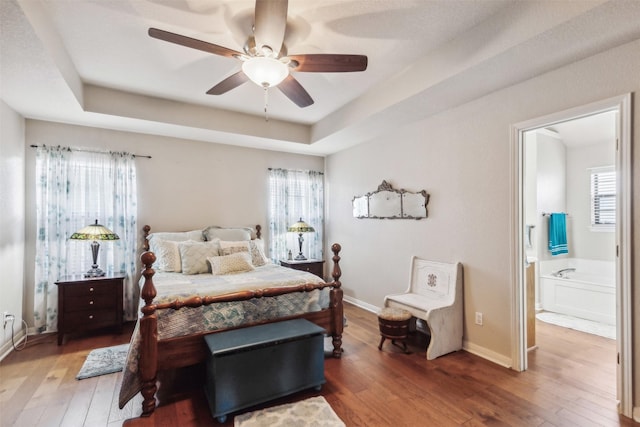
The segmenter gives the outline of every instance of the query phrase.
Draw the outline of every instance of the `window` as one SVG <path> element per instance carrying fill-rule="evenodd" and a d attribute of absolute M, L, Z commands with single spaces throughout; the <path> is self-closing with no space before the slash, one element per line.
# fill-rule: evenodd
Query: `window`
<path fill-rule="evenodd" d="M 123 272 L 129 276 L 125 281 L 124 298 L 125 318 L 134 320 L 137 316 L 138 295 L 133 281 L 137 268 L 137 212 L 136 169 L 133 155 L 126 153 L 112 153 L 92 152 L 60 147 L 38 146 L 36 154 L 36 218 L 37 234 L 35 252 L 34 316 L 35 326 L 38 331 L 55 331 L 57 327 L 57 288 L 54 283 L 62 277 L 86 272 L 92 264 L 89 242 L 68 240 L 71 234 L 97 220 L 101 224 L 118 234 L 120 240 L 100 244 L 98 263 L 107 273 Z"/>
<path fill-rule="evenodd" d="M 297 236 L 287 231 L 288 227 L 296 222 L 301 218 L 315 229 L 315 232 L 304 234 L 302 251 L 308 259 L 323 259 L 323 182 L 323 173 L 314 171 L 305 171 L 278 169 L 269 169 L 269 240 L 270 258 L 277 264 L 281 258 L 285 260 L 290 249 L 294 256 L 299 252 Z"/>
<path fill-rule="evenodd" d="M 591 226 L 592 230 L 614 230 L 616 221 L 616 173 L 613 166 L 605 167 L 591 169 Z"/>

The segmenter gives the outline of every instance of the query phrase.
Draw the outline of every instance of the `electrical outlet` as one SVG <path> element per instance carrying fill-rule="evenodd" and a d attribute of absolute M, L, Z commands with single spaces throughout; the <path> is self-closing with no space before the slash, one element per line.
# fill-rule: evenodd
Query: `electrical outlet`
<path fill-rule="evenodd" d="M 475 315 L 475 323 L 478 325 L 482 326 L 483 324 L 483 313 L 479 312 L 476 312 Z"/>
<path fill-rule="evenodd" d="M 14 320 L 14 315 L 10 314 L 11 313 L 5 311 L 3 314 L 3 328 L 6 329 L 7 323 L 10 321 Z"/>

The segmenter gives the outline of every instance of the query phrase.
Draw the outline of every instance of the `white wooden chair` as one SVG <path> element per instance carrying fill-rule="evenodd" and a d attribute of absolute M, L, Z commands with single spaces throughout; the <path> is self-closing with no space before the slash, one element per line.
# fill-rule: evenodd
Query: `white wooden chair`
<path fill-rule="evenodd" d="M 393 307 L 405 309 L 418 319 L 422 319 L 428 326 L 430 333 L 430 340 L 426 354 L 427 359 L 431 360 L 448 353 L 462 349 L 463 334 L 463 271 L 461 263 L 450 264 L 425 260 L 412 256 L 410 281 L 407 291 L 401 294 L 394 294 L 385 296 L 384 307 Z"/>

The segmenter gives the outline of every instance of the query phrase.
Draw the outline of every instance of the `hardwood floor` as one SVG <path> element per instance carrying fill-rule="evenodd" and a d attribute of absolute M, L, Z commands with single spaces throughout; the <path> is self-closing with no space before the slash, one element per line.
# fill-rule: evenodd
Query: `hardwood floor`
<path fill-rule="evenodd" d="M 503 368 L 464 351 L 453 353 L 431 361 L 425 359 L 426 338 L 421 333 L 411 337 L 409 348 L 413 353 L 408 355 L 386 341 L 382 351 L 378 351 L 379 336 L 376 315 L 347 304 L 344 309 L 349 323 L 344 334 L 344 354 L 342 359 L 327 359 L 325 365 L 326 383 L 320 392 L 310 390 L 271 402 L 267 406 L 299 400 L 319 394 L 323 395 L 347 426 L 472 426 L 493 425 L 530 426 L 630 426 L 638 424 L 617 414 L 615 398 L 615 341 L 537 322 L 538 348 L 530 352 L 529 371 L 520 373 Z M 121 373 L 77 381 L 75 377 L 89 351 L 96 348 L 127 342 L 132 329 L 130 324 L 123 335 L 76 336 L 58 348 L 55 335 L 32 338 L 25 350 L 12 353 L 0 363 L 0 426 L 116 426 L 140 414 L 140 400 L 136 398 L 121 411 L 116 404 Z M 161 405 L 151 418 L 127 421 L 127 426 L 233 426 L 233 415 L 222 425 L 211 417 L 202 390 L 202 369 L 195 367 L 180 372 L 181 377 L 165 374 L 161 379 Z"/>

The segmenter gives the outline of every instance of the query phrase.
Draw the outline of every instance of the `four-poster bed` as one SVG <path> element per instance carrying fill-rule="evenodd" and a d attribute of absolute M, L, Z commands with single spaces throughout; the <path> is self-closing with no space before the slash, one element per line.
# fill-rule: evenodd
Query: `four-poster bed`
<path fill-rule="evenodd" d="M 297 318 L 304 318 L 322 327 L 332 339 L 332 357 L 340 358 L 342 353 L 343 311 L 343 292 L 341 288 L 340 244 L 332 244 L 333 259 L 332 282 L 322 282 L 312 274 L 277 266 L 271 263 L 253 268 L 249 267 L 249 271 L 224 275 L 208 274 L 186 275 L 174 272 L 156 272 L 153 267 L 157 260 L 156 253 L 149 251 L 150 228 L 147 224 L 143 229 L 145 233 L 145 251 L 141 256 L 143 267 L 141 282 L 141 314 L 132 337 L 129 353 L 124 371 L 119 403 L 121 408 L 139 391 L 143 395 L 142 416 L 150 416 L 156 408 L 157 372 L 192 365 L 205 361 L 208 353 L 204 340 L 205 335 L 231 329 Z M 261 227 L 257 225 L 253 239 L 261 242 Z M 180 249 L 199 242 L 180 242 Z M 214 227 L 214 232 L 224 232 L 229 229 Z M 215 281 L 211 287 L 205 280 Z M 204 325 L 195 327 L 201 320 Z M 212 262 L 218 259 L 206 258 Z"/>

